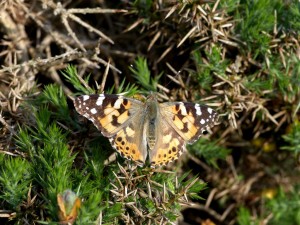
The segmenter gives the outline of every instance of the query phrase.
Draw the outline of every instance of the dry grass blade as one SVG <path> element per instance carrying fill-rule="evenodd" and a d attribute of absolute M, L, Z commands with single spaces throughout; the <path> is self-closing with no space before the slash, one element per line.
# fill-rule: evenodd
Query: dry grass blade
<path fill-rule="evenodd" d="M 84 27 L 85 27 L 91 32 L 93 32 L 97 34 L 101 37 L 106 40 L 112 44 L 114 44 L 114 41 L 102 32 L 100 30 L 96 29 L 89 24 L 83 21 L 78 17 L 72 14 L 69 14 L 68 17 L 80 24 Z"/>
<path fill-rule="evenodd" d="M 111 14 L 118 13 L 127 13 L 128 11 L 129 10 L 119 9 L 105 9 L 98 7 L 94 7 L 96 8 L 83 8 L 85 9 L 76 8 L 68 9 L 68 12 L 73 14 L 77 13 L 84 14 L 104 14 L 113 13 Z"/>
<path fill-rule="evenodd" d="M 105 70 L 102 80 L 100 88 L 100 93 L 103 93 L 105 86 L 106 80 L 108 75 L 110 63 L 110 62 L 109 60 Z"/>
<path fill-rule="evenodd" d="M 197 27 L 195 26 L 190 29 L 190 30 L 179 43 L 177 46 L 178 47 L 180 47 L 186 40 L 188 38 L 197 30 Z"/>
<path fill-rule="evenodd" d="M 126 29 L 122 32 L 125 32 L 123 33 L 128 32 L 132 30 L 140 24 L 143 23 L 144 19 L 142 18 L 140 19 L 139 19 L 131 25 Z"/>
<path fill-rule="evenodd" d="M 155 43 L 159 38 L 161 35 L 161 31 L 158 31 L 154 37 L 151 41 L 147 49 L 147 51 L 151 51 L 150 50 Z"/>
<path fill-rule="evenodd" d="M 172 45 L 168 47 L 161 55 L 158 59 L 157 62 L 159 63 L 169 52 L 173 49 L 174 45 Z"/>
<path fill-rule="evenodd" d="M 73 31 L 69 24 L 68 20 L 66 19 L 69 18 L 65 15 L 62 15 L 62 22 L 67 30 L 69 34 L 77 44 L 82 51 L 86 52 L 86 50 L 81 42 L 77 37 L 75 33 Z"/>

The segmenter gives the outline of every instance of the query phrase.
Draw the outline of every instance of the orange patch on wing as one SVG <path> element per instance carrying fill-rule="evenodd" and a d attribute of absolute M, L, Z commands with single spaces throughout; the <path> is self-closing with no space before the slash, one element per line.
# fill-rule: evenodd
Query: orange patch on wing
<path fill-rule="evenodd" d="M 187 124 L 188 132 L 186 134 L 192 138 L 193 137 L 196 135 L 199 129 L 200 128 L 197 128 L 194 124 L 190 122 L 189 118 L 185 117 L 184 117 L 182 121 Z"/>
<path fill-rule="evenodd" d="M 102 118 L 98 117 L 99 124 L 100 123 L 104 130 L 105 128 L 106 132 L 113 132 L 116 128 L 117 130 L 117 127 L 113 125 L 112 125 L 111 121 L 112 123 L 112 117 L 108 116 Z"/>
<path fill-rule="evenodd" d="M 168 148 L 160 148 L 157 150 L 157 154 L 151 159 L 152 166 L 165 165 L 170 162 L 175 160 L 179 158 L 177 157 L 182 153 L 183 149 L 181 149 L 181 144 L 179 139 L 175 138 L 174 138 L 168 143 L 170 144 L 166 147 Z"/>
<path fill-rule="evenodd" d="M 175 114 L 177 114 L 179 112 L 180 108 L 177 110 L 175 105 L 170 107 L 172 112 Z"/>
<path fill-rule="evenodd" d="M 177 128 L 181 130 L 182 129 L 184 128 L 184 125 L 182 121 L 176 116 L 174 116 L 173 121 L 173 122 Z"/>
<path fill-rule="evenodd" d="M 117 134 L 114 138 L 114 142 L 116 150 L 127 158 L 131 159 L 135 161 L 142 161 L 143 163 L 143 159 L 141 154 L 136 144 L 128 141 L 124 132 L 124 130 L 119 131 Z"/>
<path fill-rule="evenodd" d="M 198 130 L 195 126 L 191 126 L 193 127 L 189 128 L 189 130 L 187 134 L 189 137 L 190 140 L 192 138 L 197 134 Z"/>
<path fill-rule="evenodd" d="M 118 123 L 123 124 L 129 117 L 129 113 L 130 112 L 126 111 L 125 112 L 118 116 L 117 121 Z"/>
<path fill-rule="evenodd" d="M 122 104 L 123 105 L 125 109 L 130 109 L 131 105 L 132 104 L 128 101 L 127 100 L 126 105 L 124 101 Z"/>
<path fill-rule="evenodd" d="M 111 107 L 109 108 L 107 108 L 103 109 L 103 113 L 104 115 L 108 115 L 114 111 L 115 109 Z"/>

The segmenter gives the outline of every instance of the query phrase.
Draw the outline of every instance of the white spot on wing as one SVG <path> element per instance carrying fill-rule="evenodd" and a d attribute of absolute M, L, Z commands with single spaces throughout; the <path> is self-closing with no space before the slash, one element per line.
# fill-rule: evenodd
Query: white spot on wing
<path fill-rule="evenodd" d="M 83 95 L 83 101 L 85 101 L 89 99 L 91 97 L 88 95 Z"/>
<path fill-rule="evenodd" d="M 205 124 L 205 120 L 203 119 L 201 119 L 200 123 L 203 124 Z"/>
<path fill-rule="evenodd" d="M 183 115 L 187 115 L 186 107 L 185 107 L 183 103 L 180 103 L 180 108 L 182 116 Z"/>
<path fill-rule="evenodd" d="M 99 106 L 103 104 L 103 99 L 104 101 L 105 97 L 103 94 L 100 94 L 96 102 L 96 106 L 97 104 Z"/>
<path fill-rule="evenodd" d="M 94 107 L 92 110 L 91 108 L 91 113 L 94 114 L 98 113 L 97 112 L 97 111 Z"/>
<path fill-rule="evenodd" d="M 126 134 L 130 137 L 133 137 L 135 135 L 135 131 L 129 127 L 126 127 L 125 132 L 126 130 Z"/>
<path fill-rule="evenodd" d="M 208 108 L 207 110 L 211 115 L 213 111 L 211 108 Z"/>
<path fill-rule="evenodd" d="M 163 136 L 163 143 L 165 144 L 170 143 L 171 139 L 172 139 L 172 135 L 170 134 Z"/>
<path fill-rule="evenodd" d="M 202 115 L 201 109 L 199 104 L 197 104 L 199 103 L 195 104 L 196 114 L 200 116 Z"/>
<path fill-rule="evenodd" d="M 114 104 L 114 108 L 119 109 L 121 105 L 123 102 L 123 98 L 121 98 L 121 95 Z"/>

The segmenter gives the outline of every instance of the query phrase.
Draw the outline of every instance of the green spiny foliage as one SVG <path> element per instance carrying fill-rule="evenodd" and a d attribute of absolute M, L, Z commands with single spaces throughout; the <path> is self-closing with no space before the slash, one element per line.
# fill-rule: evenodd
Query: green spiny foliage
<path fill-rule="evenodd" d="M 300 24 L 298 18 L 300 14 L 299 2 L 295 1 L 286 2 L 277 0 L 274 1 L 270 0 L 265 1 L 253 0 L 248 0 L 244 1 L 241 1 L 237 9 L 236 18 L 239 22 L 236 29 L 241 36 L 242 40 L 247 43 L 247 49 L 254 53 L 254 58 L 267 54 L 270 47 L 270 42 L 271 40 L 268 34 L 272 34 L 274 30 L 274 24 L 281 28 L 285 32 L 290 32 L 290 30 L 299 30 Z"/>
<path fill-rule="evenodd" d="M 219 75 L 221 76 L 225 76 L 225 71 L 227 66 L 228 66 L 226 61 L 222 60 L 221 55 L 221 49 L 217 47 L 213 47 L 211 52 L 205 52 L 205 58 L 206 56 L 208 62 L 206 64 L 203 60 L 203 56 L 199 50 L 192 52 L 192 58 L 193 58 L 196 70 L 195 71 L 191 70 L 190 71 L 191 75 L 193 75 L 197 78 L 199 86 L 203 89 L 208 91 L 211 90 L 212 85 L 214 81 L 214 73 Z"/>
<path fill-rule="evenodd" d="M 296 185 L 291 193 L 286 194 L 283 190 L 280 189 L 276 197 L 275 198 L 268 201 L 267 204 L 268 209 L 270 210 L 273 216 L 270 222 L 270 224 L 279 225 L 300 224 L 300 204 L 299 189 L 300 191 L 299 185 Z"/>
<path fill-rule="evenodd" d="M 216 161 L 219 159 L 225 159 L 225 158 L 230 152 L 229 150 L 223 147 L 218 146 L 216 141 L 210 141 L 204 138 L 200 138 L 196 143 L 192 145 L 188 148 L 191 153 L 198 157 L 204 157 L 206 161 L 215 166 L 216 168 L 217 166 L 217 165 Z"/>
<path fill-rule="evenodd" d="M 89 83 L 90 75 L 88 75 L 85 79 L 79 78 L 76 67 L 71 65 L 67 65 L 69 66 L 62 72 L 63 76 L 67 79 L 67 81 L 71 83 L 76 90 L 81 94 L 94 94 L 95 92 L 94 90 L 90 88 L 87 84 Z M 125 93 L 129 96 L 131 96 L 137 93 L 137 88 L 135 84 L 129 84 L 125 85 L 125 77 L 117 88 L 113 85 L 109 88 L 107 89 L 105 93 L 109 94 L 113 94 Z"/>
<path fill-rule="evenodd" d="M 156 91 L 159 78 L 161 77 L 161 74 L 155 77 L 156 78 L 151 78 L 150 70 L 149 70 L 146 58 L 138 57 L 135 62 L 134 68 L 130 67 L 129 68 L 133 74 L 133 76 L 138 82 L 147 92 L 152 91 Z"/>
<path fill-rule="evenodd" d="M 200 52 L 196 51 L 193 54 L 193 58 L 195 63 L 196 69 L 196 71 L 191 71 L 191 74 L 195 74 L 195 75 L 197 78 L 202 89 L 209 90 L 211 89 L 211 85 L 213 81 L 213 78 L 211 74 L 211 68 L 210 68 L 204 64 L 201 56 Z"/>
<path fill-rule="evenodd" d="M 271 90 L 273 87 L 273 80 L 268 77 L 265 76 L 261 77 L 257 77 L 257 74 L 253 74 L 255 75 L 250 75 L 245 78 L 245 80 L 243 83 L 247 89 L 254 92 L 258 94 L 262 94 L 264 90 Z"/>
<path fill-rule="evenodd" d="M 69 110 L 66 103 L 66 96 L 61 94 L 61 89 L 54 85 L 45 88 L 45 90 L 32 104 L 24 106 L 29 108 L 31 114 L 33 111 L 32 123 L 23 125 L 16 137 L 16 143 L 20 150 L 29 156 L 28 161 L 20 162 L 16 161 L 20 170 L 28 164 L 32 167 L 31 174 L 33 180 L 32 185 L 32 189 L 38 192 L 38 198 L 43 199 L 46 211 L 45 215 L 49 221 L 57 221 L 58 208 L 56 199 L 58 194 L 67 189 L 75 190 L 80 198 L 84 198 L 87 203 L 82 206 L 83 213 L 79 214 L 78 221 L 91 222 L 96 220 L 99 215 L 101 207 L 105 209 L 106 205 L 102 204 L 102 200 L 108 198 L 109 190 L 104 191 L 108 182 L 99 183 L 99 180 L 90 180 L 91 175 L 91 170 L 88 163 L 82 168 L 73 164 L 78 154 L 72 153 L 68 140 L 71 134 L 60 127 L 56 121 L 61 121 L 66 126 L 76 126 L 70 117 Z M 97 174 L 91 177 L 103 177 L 103 167 L 97 167 Z M 27 192 L 29 187 L 26 176 L 21 173 L 23 177 L 23 181 Z M 13 188 L 25 197 L 26 193 L 19 188 L 15 187 Z M 8 173 L 9 161 L 7 161 L 4 174 Z M 90 155 L 84 159 L 91 160 Z M 102 185 L 103 189 L 99 189 Z"/>
<path fill-rule="evenodd" d="M 275 58 L 271 62 L 270 67 L 270 71 L 271 79 L 273 82 L 273 90 L 274 86 L 278 88 L 276 89 L 274 91 L 284 97 L 287 101 L 292 102 L 298 97 L 300 89 L 300 61 L 297 57 L 293 55 L 287 61 L 287 66 L 285 69 L 282 64 L 282 63 L 279 58 Z"/>
<path fill-rule="evenodd" d="M 256 220 L 254 221 L 251 217 L 251 215 L 248 209 L 244 207 L 240 207 L 238 211 L 237 220 L 238 224 L 241 225 L 259 225 L 260 223 L 260 222 Z"/>
<path fill-rule="evenodd" d="M 278 7 L 276 8 L 277 14 L 278 25 L 282 28 L 284 32 L 297 31 L 299 35 L 300 25 L 299 17 L 300 15 L 300 10 L 299 1 L 293 0 L 291 1 L 277 1 L 277 5 Z"/>
<path fill-rule="evenodd" d="M 178 182 L 180 186 L 181 192 L 187 194 L 191 199 L 198 200 L 203 199 L 199 194 L 202 190 L 206 188 L 206 183 L 199 181 L 198 177 L 188 177 L 190 176 L 190 172 L 185 172 L 178 180 Z"/>
<path fill-rule="evenodd" d="M 225 75 L 225 70 L 227 66 L 228 68 L 228 62 L 222 60 L 222 52 L 220 47 L 218 47 L 214 46 L 213 48 L 212 46 L 211 52 L 206 52 L 206 57 L 208 58 L 209 64 L 207 65 L 212 72 L 214 72 L 219 75 Z"/>
<path fill-rule="evenodd" d="M 78 75 L 76 67 L 72 65 L 68 65 L 64 72 L 63 70 L 62 73 L 62 75 L 73 85 L 75 89 L 85 94 L 92 94 L 95 92 L 88 86 L 87 85 L 90 78 L 90 75 L 88 75 L 85 79 L 81 79 Z"/>
<path fill-rule="evenodd" d="M 190 174 L 183 179 L 162 175 L 159 170 L 152 174 L 139 168 L 132 178 L 139 181 L 129 188 L 134 191 L 124 199 L 125 187 L 122 193 L 113 193 L 112 189 L 122 180 L 123 186 L 131 183 L 114 161 L 109 163 L 105 160 L 113 151 L 108 141 L 100 135 L 94 126 L 75 112 L 70 101 L 65 98 L 63 91 L 56 86 L 45 86 L 44 76 L 53 78 L 68 61 L 73 60 L 87 74 L 96 69 L 95 62 L 107 65 L 106 61 L 109 57 L 117 69 L 109 70 L 108 77 L 117 70 L 125 71 L 124 55 L 128 56 L 125 60 L 131 61 L 133 55 L 140 54 L 147 55 L 147 61 L 151 66 L 151 77 L 147 64 L 138 59 L 134 65 L 140 89 L 157 91 L 156 74 L 168 64 L 183 71 L 175 79 L 168 95 L 178 99 L 190 98 L 210 100 L 224 118 L 221 122 L 226 126 L 221 144 L 240 150 L 241 145 L 245 146 L 239 156 L 233 155 L 238 176 L 251 176 L 245 190 L 237 177 L 232 177 L 226 165 L 221 172 L 226 175 L 226 181 L 217 182 L 214 197 L 224 193 L 224 197 L 238 209 L 241 204 L 250 209 L 241 208 L 236 219 L 236 210 L 226 211 L 227 206 L 218 207 L 217 213 L 223 212 L 224 224 L 237 222 L 243 224 L 261 224 L 267 221 L 271 224 L 299 224 L 299 213 L 294 207 L 300 189 L 287 193 L 298 183 L 293 174 L 298 173 L 294 165 L 288 168 L 284 159 L 295 162 L 299 153 L 299 73 L 299 55 L 300 5 L 298 0 L 271 0 L 263 1 L 257 0 L 199 1 L 195 0 L 165 1 L 137 0 L 130 4 L 126 1 L 121 1 L 117 4 L 107 1 L 106 7 L 113 9 L 103 17 L 103 10 L 96 7 L 95 1 L 85 1 L 80 6 L 73 1 L 54 6 L 51 1 L 39 1 L 32 6 L 16 0 L 13 5 L 5 3 L 1 13 L 13 17 L 12 23 L 18 22 L 14 15 L 22 15 L 25 20 L 30 18 L 32 29 L 24 29 L 28 22 L 17 24 L 14 34 L 24 34 L 25 39 L 15 38 L 10 29 L 3 26 L 2 55 L 1 82 L 1 132 L 0 177 L 6 179 L 16 165 L 27 165 L 30 174 L 24 182 L 29 185 L 27 191 L 20 182 L 14 183 L 16 190 L 27 193 L 12 205 L 4 199 L 8 199 L 6 182 L 0 182 L 1 207 L 18 213 L 9 223 L 24 224 L 37 223 L 37 219 L 45 218 L 41 223 L 57 224 L 55 195 L 65 188 L 73 189 L 83 201 L 77 224 L 99 224 L 136 223 L 149 220 L 139 209 L 156 216 L 174 221 L 180 208 L 180 196 L 190 184 L 185 181 L 197 180 Z M 286 193 L 277 197 L 267 210 L 263 205 L 266 200 L 257 195 L 257 188 L 275 184 L 254 179 L 261 173 L 272 178 L 280 185 L 284 184 Z M 91 94 L 97 92 L 88 85 L 95 84 L 88 75 L 83 78 L 77 77 L 76 68 L 71 66 L 66 77 L 78 94 Z M 216 143 L 206 143 L 198 142 L 209 147 L 191 146 L 191 153 L 203 157 L 216 166 L 214 157 L 225 158 L 227 149 L 220 150 Z M 105 87 L 106 93 L 118 93 L 125 92 L 131 97 L 138 89 L 121 78 L 114 86 Z M 249 141 L 252 137 L 266 140 L 263 149 L 270 143 L 275 146 L 273 154 L 262 151 L 256 154 Z M 43 29 L 43 35 L 32 39 L 33 29 L 47 28 L 46 24 L 51 24 L 51 29 Z M 40 92 L 45 87 L 45 91 L 36 99 L 19 108 L 20 103 Z M 125 173 L 132 173 L 132 164 L 118 156 L 117 161 L 126 165 Z M 101 55 L 98 48 L 93 52 L 93 45 L 98 37 L 95 30 L 101 35 Z M 245 191 L 236 195 L 228 185 L 231 178 L 235 186 Z M 100 10 L 97 29 L 93 25 L 94 16 L 85 16 Z M 25 171 L 17 168 L 10 180 L 18 180 Z M 192 185 L 188 192 L 191 197 L 200 190 Z M 84 12 L 80 17 L 84 23 L 77 25 L 76 12 Z M 252 162 L 250 167 L 242 167 L 249 158 Z M 215 198 L 213 203 L 224 203 L 222 199 Z M 128 215 L 136 220 L 123 222 Z M 166 205 L 159 205 L 161 199 L 167 199 Z M 273 155 L 265 161 L 261 159 L 266 155 Z M 107 46 L 107 42 L 114 42 L 114 47 Z M 81 53 L 78 49 L 87 48 L 87 52 Z M 259 202 L 253 202 L 253 192 Z M 127 44 L 138 40 L 138 45 Z M 34 210 L 30 205 L 30 195 L 32 199 Z M 210 209 L 214 210 L 216 204 L 211 204 Z M 166 210 L 159 213 L 160 206 Z M 35 88 L 34 80 L 40 84 Z M 216 177 L 214 173 L 206 178 Z M 286 131 L 283 139 L 279 136 Z M 15 132 L 18 136 L 12 141 Z M 290 151 L 277 151 L 276 148 Z M 152 185 L 146 188 L 147 181 Z M 29 215 L 37 215 L 34 219 Z M 58 180 L 59 175 L 64 181 Z M 54 37 L 49 41 L 48 36 Z"/>
<path fill-rule="evenodd" d="M 287 134 L 283 136 L 283 138 L 287 143 L 287 145 L 283 146 L 282 149 L 292 151 L 296 154 L 294 155 L 299 155 L 300 151 L 300 125 L 299 121 L 296 121 L 291 127 L 290 132 Z"/>
<path fill-rule="evenodd" d="M 52 216 L 56 215 L 56 194 L 69 187 L 70 183 L 69 173 L 72 166 L 72 161 L 74 160 L 74 156 L 70 157 L 70 153 L 68 147 L 65 133 L 54 123 L 50 119 L 54 114 L 46 108 L 46 106 L 41 105 L 39 108 L 32 105 L 31 108 L 34 112 L 34 122 L 36 126 L 31 127 L 29 124 L 20 129 L 20 136 L 16 136 L 16 141 L 20 149 L 29 153 L 31 162 L 34 169 L 34 176 L 36 183 L 44 188 L 43 198 L 50 204 L 46 207 L 50 209 Z M 51 88 L 52 93 L 59 94 L 59 88 L 56 88 L 56 93 L 54 87 Z M 47 98 L 49 93 L 46 91 L 41 99 Z M 64 107 L 65 100 L 61 99 L 61 107 Z M 55 98 L 52 98 L 52 103 L 57 103 Z"/>
<path fill-rule="evenodd" d="M 29 192 L 32 180 L 32 168 L 29 162 L 24 159 L 16 157 L 9 156 L 5 156 L 1 155 L 0 174 L 0 199 L 8 203 L 9 209 L 17 209 L 19 212 L 21 204 L 24 200 L 25 203 L 27 196 L 28 192 Z"/>
<path fill-rule="evenodd" d="M 228 14 L 234 13 L 237 9 L 238 9 L 239 5 L 236 0 L 228 0 L 226 1 L 220 1 L 220 8 L 225 9 L 227 10 L 225 11 L 229 13 Z"/>
<path fill-rule="evenodd" d="M 106 93 L 114 94 L 125 93 L 127 94 L 125 95 L 131 96 L 135 95 L 138 91 L 137 85 L 133 84 L 128 83 L 125 87 L 125 80 L 126 82 L 125 78 L 124 78 L 119 86 L 120 87 L 115 88 L 113 85 L 112 87 L 108 89 Z"/>
<path fill-rule="evenodd" d="M 33 157 L 33 153 L 35 153 L 35 146 L 31 135 L 30 134 L 30 129 L 28 128 L 23 128 L 19 127 L 19 132 L 15 139 L 17 147 L 23 152 L 30 155 L 30 157 Z"/>
<path fill-rule="evenodd" d="M 150 17 L 153 13 L 152 11 L 151 13 L 152 4 L 153 6 L 153 1 L 151 0 L 135 0 L 133 5 L 136 9 L 136 10 L 141 16 L 145 17 L 145 21 L 144 22 L 148 21 L 150 19 L 146 17 Z"/>
<path fill-rule="evenodd" d="M 262 55 L 266 54 L 269 48 L 270 37 L 262 32 L 269 33 L 273 30 L 274 26 L 275 17 L 274 16 L 274 12 L 277 7 L 278 1 L 269 0 L 263 1 L 256 0 L 252 1 L 250 0 L 246 0 L 239 5 L 239 12 L 235 15 L 237 15 L 236 19 L 240 22 L 237 27 L 238 33 L 240 33 L 242 40 L 247 43 L 247 47 L 250 51 L 254 52 L 254 57 L 255 59 L 258 55 Z"/>

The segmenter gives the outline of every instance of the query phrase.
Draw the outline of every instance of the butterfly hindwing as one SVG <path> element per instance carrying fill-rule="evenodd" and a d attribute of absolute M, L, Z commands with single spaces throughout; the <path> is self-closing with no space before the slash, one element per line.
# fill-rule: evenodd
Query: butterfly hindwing
<path fill-rule="evenodd" d="M 158 166 L 165 165 L 172 161 L 176 160 L 185 150 L 185 140 L 179 135 L 178 134 L 174 128 L 170 126 L 169 125 L 164 119 L 160 119 L 160 121 L 157 125 L 157 129 L 164 135 L 158 135 L 156 138 L 156 142 L 153 149 L 149 152 L 149 156 L 150 162 L 152 167 Z"/>
<path fill-rule="evenodd" d="M 142 119 L 140 115 L 138 115 L 125 127 L 124 127 L 120 130 L 114 136 L 109 139 L 113 148 L 115 148 L 122 156 L 126 158 L 134 161 L 140 165 L 143 165 L 147 157 L 147 144 L 146 140 L 143 136 L 143 132 L 140 132 L 140 127 L 143 126 L 141 119 Z"/>

